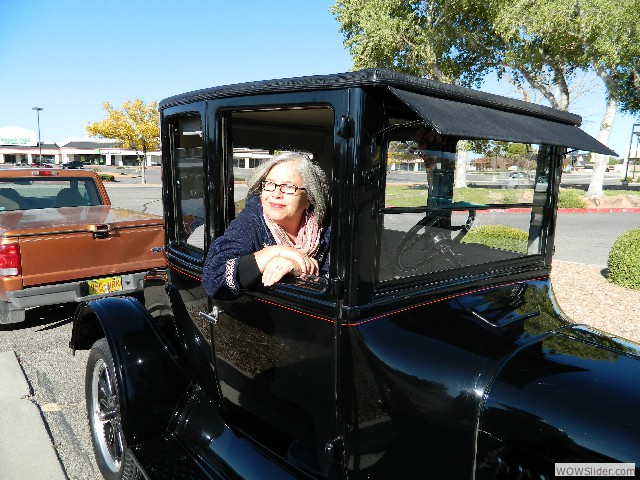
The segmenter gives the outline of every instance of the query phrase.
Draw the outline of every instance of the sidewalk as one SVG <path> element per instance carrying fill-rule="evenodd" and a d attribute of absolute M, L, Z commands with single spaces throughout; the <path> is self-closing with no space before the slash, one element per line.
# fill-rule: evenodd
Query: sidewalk
<path fill-rule="evenodd" d="M 64 472 L 38 408 L 30 399 L 31 392 L 24 373 L 14 352 L 10 351 L 0 353 L 0 480 L 68 480 Z"/>

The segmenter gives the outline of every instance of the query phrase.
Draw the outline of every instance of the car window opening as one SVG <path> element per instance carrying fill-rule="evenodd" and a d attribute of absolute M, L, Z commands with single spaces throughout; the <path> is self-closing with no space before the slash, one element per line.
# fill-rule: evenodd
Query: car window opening
<path fill-rule="evenodd" d="M 549 199 L 548 193 L 551 149 L 543 146 L 499 141 L 466 139 L 440 134 L 423 122 L 404 118 L 390 118 L 387 130 L 382 136 L 381 148 L 386 169 L 382 214 L 381 252 L 394 252 L 393 256 L 380 254 L 377 282 L 382 283 L 438 272 L 455 271 L 465 267 L 537 256 L 541 258 L 543 229 L 540 220 Z"/>

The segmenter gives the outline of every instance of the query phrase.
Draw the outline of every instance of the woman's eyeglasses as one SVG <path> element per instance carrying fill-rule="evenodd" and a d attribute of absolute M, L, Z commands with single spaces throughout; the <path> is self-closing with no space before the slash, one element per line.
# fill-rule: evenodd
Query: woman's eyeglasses
<path fill-rule="evenodd" d="M 268 192 L 274 192 L 278 187 L 283 194 L 291 195 L 295 194 L 299 190 L 307 190 L 302 187 L 298 187 L 297 185 L 285 183 L 286 184 L 278 184 L 271 181 L 265 180 L 261 182 L 262 190 Z"/>

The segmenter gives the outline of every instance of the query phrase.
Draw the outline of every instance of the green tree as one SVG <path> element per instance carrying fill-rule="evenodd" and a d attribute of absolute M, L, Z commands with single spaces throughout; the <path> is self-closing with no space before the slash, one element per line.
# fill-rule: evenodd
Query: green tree
<path fill-rule="evenodd" d="M 547 65 L 553 55 L 543 55 L 540 49 L 520 41 L 508 27 L 510 23 L 500 16 L 504 8 L 497 1 L 453 0 L 337 0 L 331 10 L 341 23 L 341 30 L 345 37 L 345 46 L 351 50 L 355 68 L 387 67 L 401 72 L 467 86 L 479 86 L 488 72 L 494 70 L 502 77 L 507 71 L 521 90 L 526 79 L 541 88 L 550 82 L 536 78 L 530 71 L 543 69 L 547 72 L 564 71 L 556 65 Z M 467 147 L 474 149 L 474 145 L 464 141 L 458 148 L 455 186 L 459 188 L 466 186 Z M 552 88 L 547 88 L 543 93 L 555 107 L 569 99 L 555 101 L 556 97 L 550 94 Z M 531 51 L 538 54 L 533 66 Z"/>
<path fill-rule="evenodd" d="M 640 7 L 640 0 L 531 0 L 527 1 L 511 0 L 501 1 L 493 0 L 498 8 L 495 23 L 496 30 L 513 45 L 523 42 L 526 47 L 516 58 L 531 59 L 530 68 L 520 68 L 518 72 L 525 72 L 515 81 L 524 79 L 542 93 L 552 106 L 563 109 L 569 109 L 569 93 L 566 86 L 579 70 L 590 72 L 603 82 L 606 93 L 603 116 L 599 127 L 598 140 L 607 146 L 614 118 L 619 109 L 633 114 L 640 112 L 640 75 L 639 71 L 640 43 L 638 32 L 637 12 Z M 608 157 L 604 155 L 594 155 L 595 166 L 587 195 L 601 196 Z M 552 91 L 560 92 L 561 101 L 553 103 Z M 540 58 L 550 59 L 541 64 Z"/>
<path fill-rule="evenodd" d="M 146 183 L 145 170 L 146 152 L 157 150 L 160 146 L 159 115 L 157 102 L 146 104 L 140 99 L 134 100 L 125 100 L 120 110 L 115 109 L 107 102 L 103 103 L 103 108 L 106 112 L 106 119 L 87 125 L 86 130 L 90 136 L 105 138 L 116 140 L 118 146 L 135 150 L 142 169 L 142 183 Z M 142 159 L 139 158 L 142 151 Z"/>
<path fill-rule="evenodd" d="M 340 22 L 345 41 L 352 54 L 355 68 L 386 67 L 403 72 L 467 86 L 478 86 L 488 72 L 495 71 L 500 76 L 507 75 L 519 90 L 525 91 L 529 88 L 539 92 L 552 107 L 569 110 L 577 74 L 587 71 L 595 73 L 605 82 L 608 103 L 598 139 L 606 145 L 618 103 L 628 112 L 637 112 L 640 107 L 638 64 L 638 42 L 636 16 L 640 0 L 522 0 L 366 0 L 337 0 L 331 10 Z M 601 193 L 604 171 L 597 166 L 591 181 L 599 184 Z"/>
<path fill-rule="evenodd" d="M 330 10 L 341 24 L 340 28 L 345 38 L 345 46 L 349 49 L 353 59 L 355 69 L 382 67 L 389 68 L 402 73 L 431 78 L 444 82 L 472 86 L 481 84 L 487 66 L 495 66 L 492 62 L 496 48 L 490 44 L 492 36 L 484 37 L 482 33 L 492 27 L 485 22 L 484 3 L 471 0 L 337 0 Z"/>
<path fill-rule="evenodd" d="M 609 0 L 590 0 L 579 4 L 577 15 L 580 22 L 584 50 L 592 69 L 602 81 L 606 89 L 606 106 L 597 139 L 606 145 L 609 139 L 612 124 L 618 110 L 636 114 L 640 112 L 640 42 L 637 16 L 640 9 L 640 0 L 624 0 L 616 2 Z M 595 155 L 595 165 L 587 195 L 602 196 L 602 185 L 608 162 L 608 155 Z"/>

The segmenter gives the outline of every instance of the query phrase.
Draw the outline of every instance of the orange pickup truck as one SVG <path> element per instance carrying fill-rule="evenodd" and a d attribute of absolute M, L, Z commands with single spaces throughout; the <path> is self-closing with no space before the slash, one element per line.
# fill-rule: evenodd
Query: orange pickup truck
<path fill-rule="evenodd" d="M 73 302 L 112 295 L 142 292 L 144 275 L 148 270 L 165 265 L 163 220 L 159 217 L 130 210 L 114 208 L 100 179 L 95 172 L 72 170 L 43 169 L 0 169 L 0 324 L 8 324 L 24 321 L 26 309 L 37 306 Z"/>

